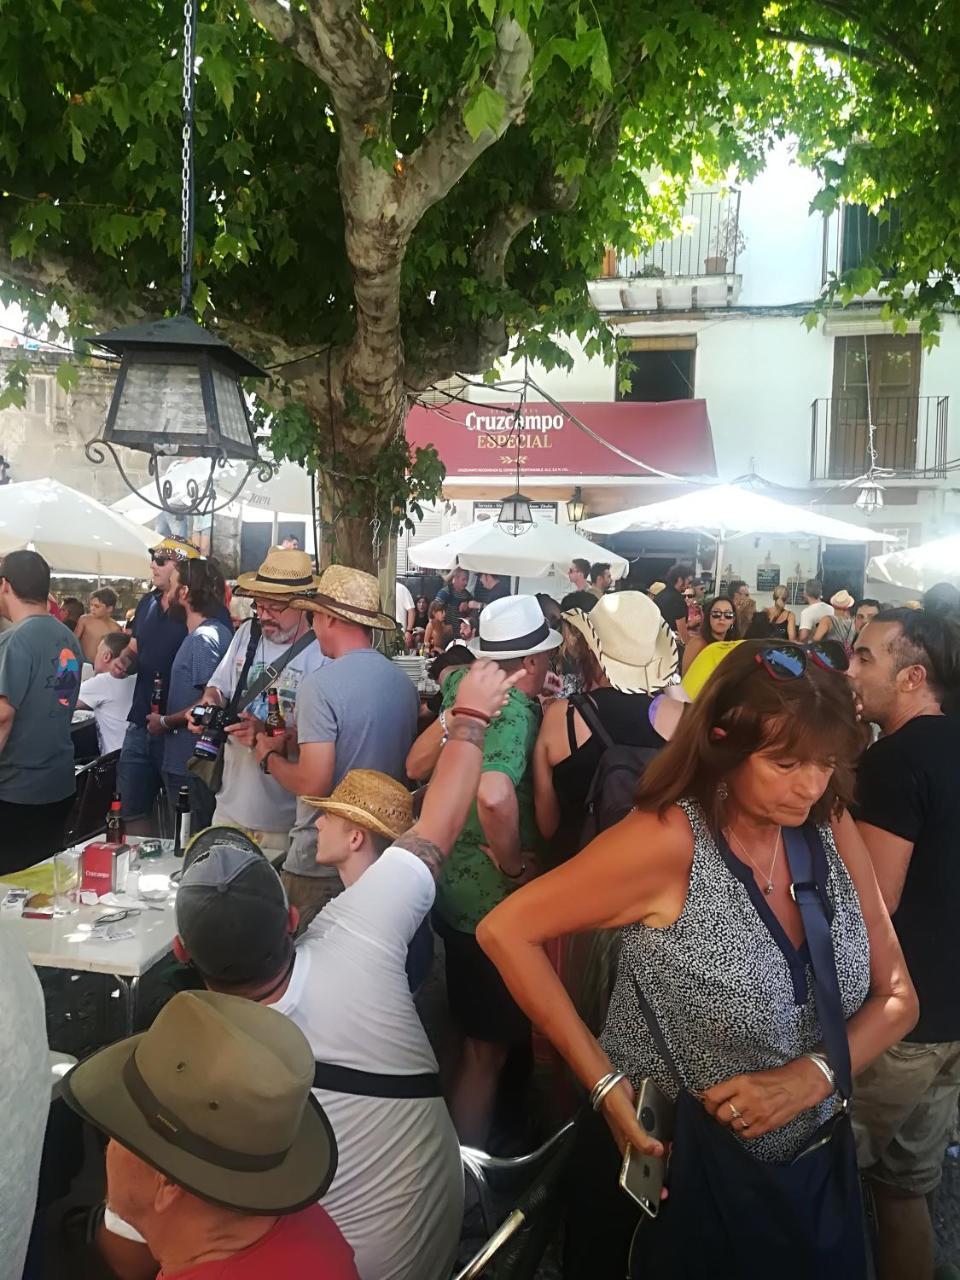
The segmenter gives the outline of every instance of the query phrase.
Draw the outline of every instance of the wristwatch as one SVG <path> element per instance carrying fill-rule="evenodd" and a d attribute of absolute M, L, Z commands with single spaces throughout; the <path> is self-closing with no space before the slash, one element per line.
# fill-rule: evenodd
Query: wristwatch
<path fill-rule="evenodd" d="M 275 750 L 267 752 L 262 759 L 259 766 L 261 771 L 267 776 L 269 776 L 269 759 L 275 754 L 279 753 Z"/>

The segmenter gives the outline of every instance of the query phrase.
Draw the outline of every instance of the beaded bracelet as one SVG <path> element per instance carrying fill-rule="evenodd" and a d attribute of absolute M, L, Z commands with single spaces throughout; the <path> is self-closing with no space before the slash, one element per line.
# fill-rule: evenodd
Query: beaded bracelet
<path fill-rule="evenodd" d="M 472 708 L 462 706 L 458 704 L 454 704 L 450 709 L 451 712 L 479 720 L 489 727 L 492 717 L 486 713 Z"/>

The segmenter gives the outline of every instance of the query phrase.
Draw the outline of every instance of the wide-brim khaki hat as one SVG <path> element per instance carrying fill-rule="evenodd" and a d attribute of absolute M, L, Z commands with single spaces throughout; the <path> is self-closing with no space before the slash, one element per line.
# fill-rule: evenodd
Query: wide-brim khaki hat
<path fill-rule="evenodd" d="M 579 632 L 613 687 L 625 693 L 650 693 L 663 688 L 677 672 L 678 652 L 674 637 L 654 602 L 642 592 L 622 591 L 603 596 L 589 613 L 576 609 L 563 613 L 563 619 Z"/>
<path fill-rule="evenodd" d="M 851 594 L 845 589 L 841 589 L 830 598 L 830 605 L 835 608 L 844 609 L 849 609 L 854 606 L 855 601 Z"/>
<path fill-rule="evenodd" d="M 63 1099 L 85 1119 L 184 1189 L 206 1200 L 242 1212 L 262 1215 L 289 1214 L 312 1204 L 327 1192 L 337 1169 L 337 1146 L 330 1123 L 311 1091 L 315 1065 L 313 1054 L 302 1032 L 289 1018 L 255 1001 L 208 991 L 178 993 L 164 1006 L 148 1031 L 103 1048 L 73 1068 L 61 1082 Z"/>
<path fill-rule="evenodd" d="M 377 630 L 392 631 L 398 629 L 396 619 L 382 611 L 378 579 L 371 574 L 345 566 L 333 565 L 325 569 L 317 582 L 316 591 L 310 595 L 293 602 L 293 607 L 314 612 L 325 612 L 341 619 Z"/>
<path fill-rule="evenodd" d="M 322 812 L 333 814 L 377 835 L 393 840 L 405 833 L 413 824 L 413 798 L 407 788 L 389 776 L 377 771 L 359 769 L 348 772 L 329 797 L 302 797 L 305 803 Z"/>
<path fill-rule="evenodd" d="M 287 596 L 302 595 L 316 590 L 320 579 L 314 574 L 312 558 L 302 550 L 271 547 L 264 561 L 256 572 L 239 575 L 233 594 L 241 596 Z"/>

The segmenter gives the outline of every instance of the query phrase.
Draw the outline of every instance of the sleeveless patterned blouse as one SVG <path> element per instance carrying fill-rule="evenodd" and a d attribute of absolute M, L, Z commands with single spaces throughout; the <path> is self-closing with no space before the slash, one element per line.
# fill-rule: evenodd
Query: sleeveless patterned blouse
<path fill-rule="evenodd" d="M 694 833 L 694 853 L 687 900 L 675 924 L 662 929 L 636 924 L 623 927 L 619 971 L 601 1041 L 615 1068 L 627 1074 L 635 1088 L 647 1074 L 672 1098 L 679 1092 L 674 1077 L 657 1052 L 638 1006 L 634 976 L 652 1009 L 687 1089 L 697 1093 L 734 1075 L 778 1067 L 814 1049 L 821 1040 L 807 947 L 794 948 L 747 866 L 717 846 L 698 803 L 680 801 Z M 819 828 L 826 856 L 814 856 L 815 877 L 832 910 L 831 932 L 844 1011 L 848 1019 L 861 1007 L 869 991 L 869 944 L 858 896 L 827 825 Z M 835 1095 L 772 1133 L 744 1140 L 759 1159 L 786 1160 L 798 1154 L 821 1123 L 837 1109 Z"/>

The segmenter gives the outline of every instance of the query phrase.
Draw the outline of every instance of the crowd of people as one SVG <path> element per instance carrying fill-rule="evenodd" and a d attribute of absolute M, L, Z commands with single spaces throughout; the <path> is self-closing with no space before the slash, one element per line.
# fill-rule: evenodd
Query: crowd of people
<path fill-rule="evenodd" d="M 65 1101 L 109 1140 L 95 1249 L 119 1280 L 308 1274 L 338 1280 L 448 1280 L 465 1214 L 460 1144 L 514 1153 L 536 1146 L 538 1117 L 576 1118 L 561 1192 L 564 1280 L 656 1274 L 866 1278 L 871 1248 L 879 1280 L 933 1277 L 933 1232 L 928 1204 L 956 1125 L 960 1082 L 960 1028 L 955 990 L 960 735 L 960 593 L 941 584 L 916 608 L 892 608 L 808 581 L 798 617 L 781 589 L 761 608 L 742 580 L 706 601 L 690 565 L 675 564 L 651 591 L 610 590 L 610 565 L 572 563 L 565 600 L 511 594 L 498 578 L 455 571 L 437 593 L 384 611 L 375 577 L 342 565 L 318 572 L 297 547 L 274 548 L 233 593 L 253 602 L 253 617 L 230 626 L 221 574 L 189 545 L 168 537 L 152 553 L 153 582 L 129 629 L 93 627 L 93 676 L 80 687 L 85 638 L 48 613 L 49 571 L 34 552 L 11 553 L 0 570 L 0 613 L 14 625 L 0 636 L 0 817 L 33 862 L 55 846 L 73 790 L 68 723 L 78 701 L 99 713 L 104 746 L 119 747 L 118 790 L 128 831 L 152 831 L 160 798 L 189 790 L 193 832 L 176 898 L 176 956 L 194 977 L 142 1034 L 100 1050 L 65 1077 Z M 440 689 L 425 708 L 411 679 L 380 650 L 380 637 L 415 633 L 438 627 L 430 673 Z M 655 1165 L 670 1147 L 666 1200 L 646 1212 L 618 1185 L 626 1150 Z M 419 999 L 442 952 L 448 1024 L 428 1036 Z M 673 1108 L 670 1128 L 654 1131 L 638 1101 L 654 1085 Z M 864 1222 L 860 1178 L 875 1210 L 873 1240 Z M 211 768 L 194 769 L 198 742 L 209 747 Z"/>

